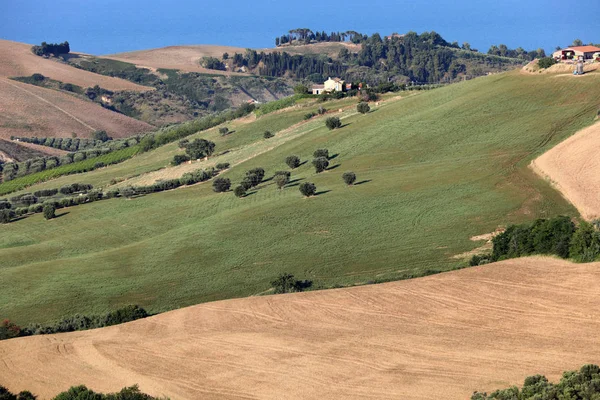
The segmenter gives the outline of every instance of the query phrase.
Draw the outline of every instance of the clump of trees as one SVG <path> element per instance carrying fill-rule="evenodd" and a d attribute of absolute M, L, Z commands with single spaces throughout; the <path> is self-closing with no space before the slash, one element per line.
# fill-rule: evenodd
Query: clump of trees
<path fill-rule="evenodd" d="M 595 226 L 582 220 L 577 227 L 568 216 L 559 216 L 551 219 L 539 219 L 530 224 L 511 225 L 503 232 L 493 238 L 493 249 L 491 255 L 478 255 L 473 257 L 470 262 L 471 265 L 479 265 L 492 261 L 500 261 L 506 259 L 537 254 L 548 255 L 556 255 L 565 259 L 570 258 L 578 262 L 592 262 L 600 255 L 600 233 Z"/>
<path fill-rule="evenodd" d="M 201 59 L 200 63 L 202 67 L 209 69 L 218 70 L 226 70 L 225 64 L 220 60 L 214 57 L 210 57 L 206 56 Z"/>
<path fill-rule="evenodd" d="M 323 157 L 329 159 L 329 153 L 328 149 L 318 149 L 313 153 L 313 157 L 316 158 Z"/>
<path fill-rule="evenodd" d="M 341 128 L 342 124 L 341 120 L 337 117 L 330 117 L 326 119 L 325 123 L 328 129 L 331 130 Z"/>
<path fill-rule="evenodd" d="M 292 169 L 294 169 L 300 166 L 301 161 L 299 157 L 294 155 L 292 155 L 287 157 L 286 156 L 285 163 Z"/>
<path fill-rule="evenodd" d="M 271 286 L 272 286 L 275 294 L 291 293 L 296 292 L 300 292 L 312 286 L 312 281 L 308 280 L 299 280 L 295 279 L 294 275 L 287 273 L 283 273 L 276 279 L 271 282 Z"/>
<path fill-rule="evenodd" d="M 316 157 L 312 162 L 312 163 L 315 168 L 316 173 L 319 173 L 325 171 L 328 167 L 329 166 L 329 162 L 327 158 L 325 157 Z"/>
<path fill-rule="evenodd" d="M 250 170 L 246 172 L 246 176 L 242 181 L 240 185 L 246 189 L 244 190 L 249 190 L 250 188 L 258 186 L 263 180 L 265 175 L 265 169 L 258 167 L 260 168 L 255 168 Z"/>
<path fill-rule="evenodd" d="M 354 31 L 338 32 L 334 32 L 328 33 L 324 31 L 321 32 L 312 30 L 307 28 L 299 28 L 291 30 L 286 34 L 276 38 L 275 41 L 276 46 L 279 46 L 295 42 L 299 44 L 305 44 L 323 42 L 342 42 L 349 41 L 353 43 L 358 44 L 366 40 L 367 36 Z"/>
<path fill-rule="evenodd" d="M 194 139 L 192 142 L 185 140 L 180 142 L 180 146 L 185 148 L 185 150 L 190 159 L 199 159 L 203 158 L 208 157 L 213 154 L 215 147 L 215 143 L 204 139 Z"/>
<path fill-rule="evenodd" d="M 316 193 L 316 187 L 313 183 L 307 182 L 303 183 L 299 185 L 299 190 L 302 194 L 303 196 L 308 197 L 314 196 Z"/>
<path fill-rule="evenodd" d="M 116 140 L 112 140 L 105 131 L 98 131 L 93 135 L 97 135 L 102 139 L 70 138 L 43 138 L 33 137 L 29 138 L 25 137 L 17 137 L 11 136 L 11 140 L 17 140 L 21 142 L 31 143 L 73 152 L 93 149 L 96 148 L 107 148 L 113 150 L 117 150 L 137 145 L 141 141 L 141 136 L 135 136 L 124 139 Z"/>
<path fill-rule="evenodd" d="M 32 46 L 31 50 L 35 55 L 42 56 L 48 56 L 52 55 L 57 56 L 70 53 L 70 46 L 67 40 L 66 42 L 56 44 L 54 43 L 50 43 L 42 42 L 40 46 Z"/>
<path fill-rule="evenodd" d="M 521 388 L 514 386 L 510 388 L 498 390 L 488 395 L 486 392 L 474 392 L 470 400 L 572 400 L 592 400 L 600 398 L 600 369 L 599 365 L 589 364 L 583 366 L 577 371 L 565 371 L 559 382 L 555 384 L 549 382 L 545 376 L 541 375 L 535 375 L 526 378 Z"/>
<path fill-rule="evenodd" d="M 362 114 L 365 114 L 369 112 L 370 111 L 370 107 L 368 103 L 366 102 L 360 102 L 357 106 L 357 111 Z"/>

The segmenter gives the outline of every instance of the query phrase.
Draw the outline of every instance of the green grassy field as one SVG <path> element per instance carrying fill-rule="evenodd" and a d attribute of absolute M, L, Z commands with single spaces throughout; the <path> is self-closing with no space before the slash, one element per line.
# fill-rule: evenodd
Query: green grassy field
<path fill-rule="evenodd" d="M 248 168 L 264 167 L 269 178 L 275 170 L 288 169 L 282 160 L 293 153 L 308 162 L 292 173 L 293 182 L 281 192 L 269 180 L 242 200 L 229 193 L 215 194 L 209 182 L 129 200 L 113 199 L 61 210 L 57 219 L 48 221 L 37 215 L 2 226 L 0 237 L 0 315 L 21 323 L 46 322 L 77 313 L 101 313 L 128 304 L 138 304 L 153 312 L 219 299 L 258 294 L 269 289 L 269 282 L 282 272 L 292 272 L 298 279 L 311 279 L 319 287 L 360 284 L 372 281 L 400 279 L 430 270 L 443 271 L 466 264 L 451 257 L 479 246 L 468 238 L 490 232 L 498 226 L 558 214 L 578 215 L 575 209 L 526 167 L 533 158 L 593 121 L 600 96 L 600 74 L 582 79 L 547 76 L 526 76 L 515 72 L 476 79 L 382 104 L 366 116 L 345 110 L 342 129 L 329 132 L 320 119 L 298 124 L 307 110 L 297 108 L 227 125 L 236 133 L 221 138 L 215 129 L 199 134 L 217 141 L 217 152 L 232 150 L 209 161 L 227 160 L 237 165 L 222 175 L 237 183 Z M 113 178 L 130 177 L 165 166 L 177 151 L 175 143 L 141 155 L 122 163 L 85 174 L 68 176 L 30 188 L 55 187 L 74 181 L 105 185 Z M 327 148 L 333 156 L 330 170 L 317 175 L 309 163 L 316 148 Z M 306 199 L 299 194 L 297 184 L 307 181 L 316 183 L 318 196 Z M 340 176 L 347 170 L 355 171 L 360 184 L 346 188 Z M 267 129 L 279 133 L 275 138 L 264 140 L 261 134 Z"/>

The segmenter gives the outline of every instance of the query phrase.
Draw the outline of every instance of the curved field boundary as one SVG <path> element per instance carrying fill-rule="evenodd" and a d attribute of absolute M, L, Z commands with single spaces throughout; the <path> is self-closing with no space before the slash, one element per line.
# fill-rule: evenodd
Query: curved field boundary
<path fill-rule="evenodd" d="M 598 156 L 600 149 L 600 123 L 597 123 L 578 132 L 531 162 L 531 166 L 534 171 L 551 182 L 578 210 L 585 220 L 592 220 L 600 217 L 600 160 Z"/>
<path fill-rule="evenodd" d="M 27 389 L 45 399 L 73 385 L 84 384 L 99 391 L 115 391 L 126 385 L 139 384 L 142 391 L 178 399 L 279 399 L 283 398 L 440 399 L 467 399 L 474 390 L 488 390 L 521 383 L 526 376 L 542 373 L 552 380 L 558 379 L 564 370 L 600 361 L 600 350 L 597 333 L 600 329 L 600 311 L 594 306 L 600 299 L 600 263 L 574 264 L 558 259 L 537 257 L 518 259 L 406 281 L 342 289 L 221 301 L 190 307 L 121 325 L 89 331 L 13 339 L 0 342 L 0 383 L 14 392 Z"/>

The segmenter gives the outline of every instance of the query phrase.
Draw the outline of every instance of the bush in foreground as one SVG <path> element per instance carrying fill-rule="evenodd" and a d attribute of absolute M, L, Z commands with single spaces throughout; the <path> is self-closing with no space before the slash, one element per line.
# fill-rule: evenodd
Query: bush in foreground
<path fill-rule="evenodd" d="M 82 385 L 80 386 L 73 386 L 68 390 L 57 395 L 53 400 L 158 400 L 158 398 L 142 393 L 137 385 L 123 388 L 120 392 L 107 394 L 98 393 Z M 0 400 L 35 400 L 37 397 L 28 391 L 23 391 L 16 395 L 12 393 L 0 385 Z"/>
<path fill-rule="evenodd" d="M 600 369 L 597 365 L 589 364 L 581 367 L 579 371 L 565 371 L 558 384 L 550 383 L 546 377 L 542 375 L 531 376 L 526 378 L 521 389 L 515 386 L 507 389 L 498 390 L 490 394 L 483 392 L 474 392 L 470 400 L 593 400 L 600 399 Z"/>
<path fill-rule="evenodd" d="M 303 182 L 299 187 L 299 191 L 306 197 L 314 196 L 316 192 L 316 187 L 313 183 L 307 182 Z"/>
<path fill-rule="evenodd" d="M 350 172 L 345 172 L 342 176 L 342 178 L 347 185 L 353 185 L 356 180 L 356 175 L 354 172 L 348 171 Z"/>
<path fill-rule="evenodd" d="M 327 118 L 325 123 L 328 129 L 331 130 L 341 128 L 342 124 L 341 120 L 337 117 L 330 117 L 328 118 Z"/>

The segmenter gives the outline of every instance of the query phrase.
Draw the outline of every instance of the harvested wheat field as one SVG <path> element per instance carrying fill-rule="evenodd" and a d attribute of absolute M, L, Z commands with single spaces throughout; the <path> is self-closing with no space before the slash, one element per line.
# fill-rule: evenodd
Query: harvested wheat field
<path fill-rule="evenodd" d="M 70 66 L 55 60 L 47 59 L 34 55 L 30 50 L 32 45 L 4 40 L 0 40 L 0 77 L 18 77 L 29 76 L 35 73 L 39 73 L 52 79 L 85 87 L 91 87 L 98 85 L 106 89 L 113 90 L 129 90 L 140 91 L 151 90 L 152 88 L 141 86 L 125 80 L 96 74 Z"/>
<path fill-rule="evenodd" d="M 600 122 L 582 130 L 556 146 L 532 162 L 532 168 L 541 175 L 551 181 L 555 186 L 579 211 L 585 219 L 590 220 L 600 217 L 600 161 L 597 156 L 600 151 Z"/>
<path fill-rule="evenodd" d="M 154 69 L 177 69 L 187 72 L 196 72 L 216 74 L 236 74 L 228 71 L 209 70 L 200 66 L 199 62 L 202 57 L 208 56 L 220 58 L 226 52 L 233 56 L 234 52 L 245 54 L 245 49 L 241 48 L 226 46 L 198 45 L 190 45 L 186 46 L 172 46 L 154 49 L 129 52 L 103 56 L 105 58 L 131 63 L 141 67 L 146 67 Z"/>
<path fill-rule="evenodd" d="M 151 130 L 151 126 L 143 122 L 103 108 L 97 104 L 79 99 L 73 96 L 49 89 L 43 88 L 14 81 L 4 78 L 0 78 L 0 138 L 8 138 L 12 135 L 18 137 L 70 137 L 74 132 L 79 137 L 90 137 L 95 130 L 104 130 L 114 137 L 125 137 Z"/>
<path fill-rule="evenodd" d="M 600 263 L 574 264 L 559 259 L 536 257 L 518 259 L 411 280 L 377 285 L 276 296 L 256 297 L 202 304 L 117 326 L 90 331 L 14 339 L 0 342 L 0 383 L 14 392 L 27 389 L 46 398 L 76 384 L 84 384 L 96 390 L 112 391 L 137 383 L 143 391 L 176 399 L 221 398 L 286 398 L 467 399 L 474 390 L 490 390 L 522 382 L 526 376 L 541 373 L 552 379 L 558 378 L 564 370 L 577 368 L 584 363 L 600 363 L 600 311 L 596 306 L 600 298 Z"/>

